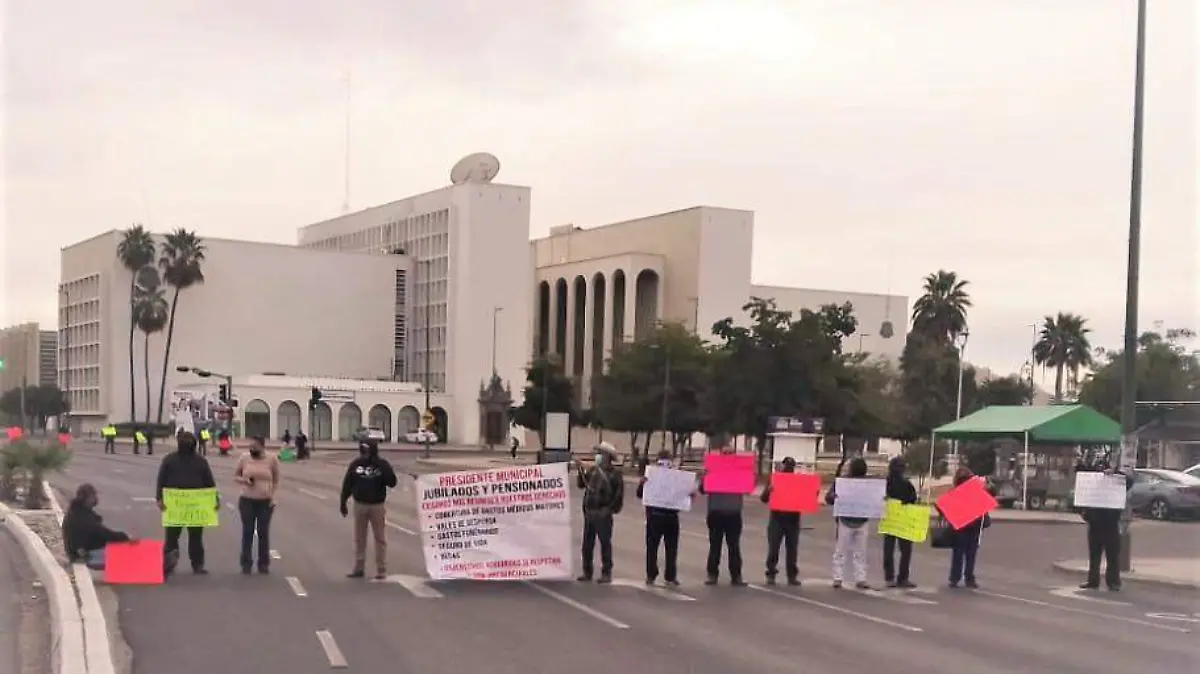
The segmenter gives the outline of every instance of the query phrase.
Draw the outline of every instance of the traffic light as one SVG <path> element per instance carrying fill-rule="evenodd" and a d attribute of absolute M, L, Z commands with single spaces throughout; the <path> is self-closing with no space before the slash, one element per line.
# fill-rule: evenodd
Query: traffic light
<path fill-rule="evenodd" d="M 323 397 L 322 392 L 317 387 L 312 387 L 310 393 L 310 398 L 308 406 L 310 411 L 316 409 L 317 405 Z"/>
<path fill-rule="evenodd" d="M 225 384 L 220 384 L 218 391 L 218 399 L 223 403 L 227 403 L 229 396 L 228 386 Z"/>

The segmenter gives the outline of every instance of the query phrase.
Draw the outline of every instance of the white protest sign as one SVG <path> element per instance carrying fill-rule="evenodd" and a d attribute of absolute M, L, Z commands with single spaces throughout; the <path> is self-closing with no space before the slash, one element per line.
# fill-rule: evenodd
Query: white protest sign
<path fill-rule="evenodd" d="M 1101 472 L 1087 471 L 1076 472 L 1074 491 L 1074 503 L 1075 507 L 1109 509 L 1124 509 L 1126 502 L 1126 478 L 1122 475 L 1107 475 Z"/>
<path fill-rule="evenodd" d="M 422 475 L 417 478 L 417 501 L 427 573 L 434 580 L 461 579 L 490 580 L 558 580 L 571 578 L 573 557 L 567 463 L 555 463 L 533 466 Z"/>
<path fill-rule="evenodd" d="M 647 481 L 642 488 L 642 500 L 644 506 L 661 508 L 685 512 L 690 511 L 692 500 L 691 496 L 696 490 L 696 475 L 689 471 L 657 466 L 648 466 L 646 470 Z"/>
<path fill-rule="evenodd" d="M 886 481 L 882 479 L 856 478 L 837 478 L 835 483 L 836 499 L 834 505 L 834 517 L 844 517 L 874 519 L 881 519 L 884 512 L 886 488 Z"/>
<path fill-rule="evenodd" d="M 196 433 L 194 418 L 190 409 L 182 409 L 175 412 L 175 422 L 177 431 L 182 430 L 192 434 Z"/>

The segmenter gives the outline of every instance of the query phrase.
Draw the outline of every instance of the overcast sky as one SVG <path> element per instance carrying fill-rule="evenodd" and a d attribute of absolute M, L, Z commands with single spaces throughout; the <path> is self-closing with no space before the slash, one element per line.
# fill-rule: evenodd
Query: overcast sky
<path fill-rule="evenodd" d="M 156 231 L 183 225 L 207 236 L 295 242 L 295 227 L 338 215 L 343 198 L 345 72 L 352 72 L 352 208 L 365 207 L 440 187 L 457 157 L 483 149 L 500 156 L 502 182 L 533 186 L 533 236 L 559 224 L 596 225 L 701 204 L 756 211 L 754 281 L 761 283 L 917 295 L 922 275 L 944 267 L 971 281 L 971 360 L 1013 372 L 1027 356 L 1031 324 L 1045 314 L 1067 309 L 1088 317 L 1098 344 L 1119 345 L 1123 316 L 1136 0 L 440 0 L 433 2 L 314 0 L 8 0 L 4 1 L 4 147 L 1 324 L 30 319 L 53 324 L 59 248 L 107 229 L 143 222 Z M 1200 326 L 1197 316 L 1197 8 L 1193 0 L 1150 1 L 1141 325 Z"/>

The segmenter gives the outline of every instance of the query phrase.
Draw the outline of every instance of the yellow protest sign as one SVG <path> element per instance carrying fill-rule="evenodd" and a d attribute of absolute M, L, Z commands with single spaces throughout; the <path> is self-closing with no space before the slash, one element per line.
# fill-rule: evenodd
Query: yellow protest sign
<path fill-rule="evenodd" d="M 888 499 L 885 503 L 884 515 L 879 522 L 878 530 L 880 534 L 889 535 L 905 540 L 919 543 L 925 541 L 928 535 L 931 515 L 931 509 L 928 505 L 904 504 L 894 499 Z"/>
<path fill-rule="evenodd" d="M 165 508 L 162 514 L 162 526 L 167 527 L 218 527 L 218 500 L 216 488 L 206 488 L 204 489 L 163 489 L 162 497 Z"/>

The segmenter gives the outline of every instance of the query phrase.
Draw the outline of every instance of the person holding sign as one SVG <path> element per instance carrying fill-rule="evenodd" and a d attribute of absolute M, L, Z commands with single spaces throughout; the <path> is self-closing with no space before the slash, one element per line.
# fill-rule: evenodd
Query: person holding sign
<path fill-rule="evenodd" d="M 590 582 L 593 577 L 595 544 L 599 540 L 601 556 L 601 573 L 596 582 L 603 584 L 611 583 L 613 562 L 612 549 L 613 516 L 621 511 L 623 505 L 624 489 L 623 476 L 613 467 L 614 448 L 610 443 L 602 442 L 594 446 L 595 464 L 586 470 L 577 464 L 577 486 L 583 490 L 582 506 L 584 518 L 582 548 L 582 574 L 576 579 L 580 582 Z"/>
<path fill-rule="evenodd" d="M 888 587 L 907 589 L 917 587 L 910 580 L 910 569 L 913 546 L 913 542 L 891 535 L 885 535 L 883 541 L 883 564 L 885 581 Z M 910 480 L 905 478 L 906 462 L 902 456 L 896 456 L 889 460 L 886 490 L 886 498 L 898 501 L 903 505 L 916 504 L 918 497 L 917 490 Z M 898 546 L 900 555 L 898 574 L 895 563 L 895 551 Z"/>
<path fill-rule="evenodd" d="M 109 529 L 104 525 L 101 517 L 95 510 L 99 502 L 96 488 L 91 483 L 83 483 L 78 487 L 75 495 L 71 500 L 62 522 L 62 530 L 65 550 L 70 563 L 83 562 L 92 570 L 105 570 L 105 549 L 108 543 L 132 542 L 134 539 L 124 532 Z"/>
<path fill-rule="evenodd" d="M 742 578 L 743 561 L 740 549 L 740 540 L 743 524 L 743 492 L 713 493 L 705 489 L 703 475 L 699 492 L 707 495 L 707 507 L 706 522 L 709 534 L 709 548 L 708 552 L 706 585 L 718 584 L 723 542 L 728 549 L 728 567 L 732 586 L 745 586 L 746 582 Z M 725 447 L 720 450 L 720 454 L 727 456 L 736 453 L 732 447 Z"/>
<path fill-rule="evenodd" d="M 668 586 L 678 586 L 677 571 L 677 562 L 680 533 L 679 510 L 646 505 L 645 509 L 646 549 L 646 585 L 653 585 L 659 573 L 658 562 L 658 550 L 661 543 L 665 548 L 665 565 L 664 580 Z M 672 469 L 670 452 L 664 449 L 657 454 L 657 468 L 664 470 Z M 648 477 L 643 475 L 635 492 L 639 500 L 643 498 Z"/>
<path fill-rule="evenodd" d="M 1088 572 L 1085 582 L 1080 585 L 1081 589 L 1098 589 L 1100 585 L 1100 566 L 1102 557 L 1105 563 L 1105 581 L 1109 591 L 1119 591 L 1121 587 L 1120 566 L 1120 521 L 1123 509 L 1116 508 L 1082 507 L 1081 514 L 1087 525 L 1087 540 L 1089 556 Z M 1107 463 L 1102 461 L 1093 470 L 1081 462 L 1076 468 L 1076 472 L 1102 471 L 1106 475 L 1123 475 L 1112 470 Z M 1125 490 L 1132 488 L 1133 480 L 1132 476 L 1125 476 Z M 1076 493 L 1077 501 L 1080 494 L 1077 488 Z"/>
<path fill-rule="evenodd" d="M 990 516 L 986 513 L 969 523 L 953 531 L 952 559 L 949 577 L 949 587 L 956 588 L 961 579 L 967 588 L 978 589 L 975 572 L 976 559 L 983 529 L 990 527 Z M 954 486 L 957 487 L 977 477 L 965 466 L 960 466 L 956 471 L 953 481 Z"/>
<path fill-rule="evenodd" d="M 868 575 L 867 546 L 867 526 L 868 518 L 860 517 L 839 516 L 835 518 L 837 523 L 835 549 L 833 555 L 833 588 L 840 589 L 843 585 L 845 558 L 849 555 L 852 561 L 856 589 L 871 589 L 867 579 Z M 849 478 L 854 480 L 867 479 L 868 465 L 862 457 L 856 457 L 849 462 Z M 835 505 L 837 497 L 836 481 L 827 492 L 825 499 L 827 505 Z"/>
<path fill-rule="evenodd" d="M 160 465 L 157 478 L 155 496 L 160 511 L 167 511 L 163 493 L 164 489 L 186 490 L 195 489 L 216 489 L 215 480 L 210 466 L 206 459 L 197 453 L 198 441 L 192 433 L 184 432 L 177 437 L 177 449 L 164 457 Z M 194 574 L 207 575 L 203 540 L 203 526 L 188 526 L 187 530 L 188 536 L 188 554 Z M 164 555 L 167 561 L 166 574 L 174 571 L 174 560 L 178 559 L 183 526 L 166 526 L 165 532 Z M 213 505 L 217 512 L 220 508 L 220 499 L 218 494 Z"/>
<path fill-rule="evenodd" d="M 770 509 L 767 535 L 766 582 L 769 586 L 775 584 L 778 572 L 779 550 L 781 545 L 785 546 L 785 567 L 788 586 L 800 586 L 798 560 L 798 546 L 801 527 L 801 513 Z M 794 473 L 796 466 L 795 458 L 789 456 L 781 461 L 780 473 Z M 760 498 L 763 503 L 770 503 L 775 486 L 769 483 L 763 490 Z"/>
<path fill-rule="evenodd" d="M 240 565 L 243 574 L 250 574 L 253 565 L 252 546 L 257 533 L 258 542 L 257 568 L 260 574 L 269 573 L 270 555 L 269 531 L 271 519 L 275 509 L 273 498 L 279 483 L 280 472 L 279 461 L 266 453 L 264 437 L 253 437 L 248 455 L 240 458 L 234 473 L 234 481 L 242 486 L 242 492 L 238 505 L 242 526 Z"/>

